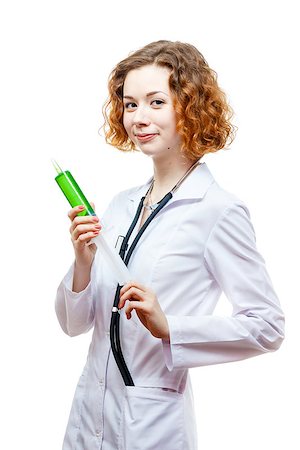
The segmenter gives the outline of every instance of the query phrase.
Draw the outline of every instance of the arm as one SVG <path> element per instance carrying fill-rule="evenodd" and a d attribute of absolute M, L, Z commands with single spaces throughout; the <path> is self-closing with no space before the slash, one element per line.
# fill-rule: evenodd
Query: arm
<path fill-rule="evenodd" d="M 64 332 L 70 336 L 76 336 L 90 330 L 94 323 L 95 297 L 94 293 L 95 289 L 97 264 L 96 246 L 93 244 L 87 247 L 85 243 L 94 237 L 96 230 L 93 230 L 93 222 L 94 216 L 77 216 L 78 207 L 71 209 L 69 214 L 72 224 L 70 229 L 75 255 L 75 260 L 68 272 L 58 287 L 55 303 L 55 309 L 58 320 Z M 115 201 L 114 197 L 104 214 L 100 224 L 104 224 L 104 230 L 112 221 Z"/>
<path fill-rule="evenodd" d="M 92 283 L 90 280 L 86 288 L 79 292 L 73 291 L 74 267 L 75 263 L 73 263 L 69 270 L 59 285 L 55 301 L 55 309 L 57 317 L 63 331 L 71 337 L 79 335 L 88 331 L 92 328 L 94 319 L 94 307 Z"/>
<path fill-rule="evenodd" d="M 167 316 L 170 332 L 170 343 L 163 341 L 163 348 L 168 369 L 194 367 L 240 360 L 280 348 L 284 335 L 284 317 L 277 297 L 266 269 L 264 260 L 256 249 L 255 236 L 247 208 L 240 204 L 233 204 L 222 214 L 213 228 L 208 238 L 204 254 L 205 265 L 210 277 L 217 283 L 232 304 L 233 310 L 231 317 L 220 317 L 211 315 L 182 317 L 178 316 Z"/>

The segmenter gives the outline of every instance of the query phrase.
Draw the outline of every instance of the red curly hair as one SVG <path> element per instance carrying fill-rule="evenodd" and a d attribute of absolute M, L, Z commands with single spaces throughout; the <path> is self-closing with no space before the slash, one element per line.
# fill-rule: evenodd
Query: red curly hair
<path fill-rule="evenodd" d="M 116 65 L 109 77 L 108 85 L 109 95 L 103 107 L 103 113 L 105 121 L 103 126 L 106 142 L 123 151 L 129 151 L 136 150 L 135 145 L 129 138 L 123 125 L 123 89 L 124 81 L 129 71 L 148 65 L 156 65 L 170 69 L 169 86 L 172 94 L 174 107 L 176 114 L 176 129 L 182 140 L 182 150 L 189 159 L 200 159 L 204 154 L 218 151 L 234 140 L 235 128 L 230 122 L 233 112 L 227 101 L 224 93 L 217 84 L 217 73 L 210 68 L 202 55 L 193 45 L 176 41 L 161 40 L 149 44 L 133 53 Z"/>

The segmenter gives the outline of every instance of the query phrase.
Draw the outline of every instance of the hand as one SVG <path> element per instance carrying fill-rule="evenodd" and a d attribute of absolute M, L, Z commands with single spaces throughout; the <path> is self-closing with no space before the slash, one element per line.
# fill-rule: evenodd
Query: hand
<path fill-rule="evenodd" d="M 167 320 L 165 315 L 161 308 L 156 296 L 152 290 L 134 281 L 132 281 L 123 286 L 120 292 L 119 310 L 123 308 L 127 300 L 131 300 L 125 311 L 128 320 L 131 318 L 131 312 L 134 308 L 138 316 L 143 325 L 149 330 L 154 337 L 169 340 L 169 329 Z"/>
<path fill-rule="evenodd" d="M 91 239 L 98 235 L 102 227 L 97 216 L 92 216 L 88 215 L 84 216 L 77 215 L 85 209 L 80 205 L 73 208 L 69 211 L 68 216 L 72 222 L 71 226 L 69 230 L 71 235 L 71 239 L 74 247 L 76 260 L 77 263 L 82 266 L 87 266 L 91 264 L 97 249 L 96 244 L 88 244 Z M 94 205 L 92 204 L 92 205 L 94 209 Z"/>

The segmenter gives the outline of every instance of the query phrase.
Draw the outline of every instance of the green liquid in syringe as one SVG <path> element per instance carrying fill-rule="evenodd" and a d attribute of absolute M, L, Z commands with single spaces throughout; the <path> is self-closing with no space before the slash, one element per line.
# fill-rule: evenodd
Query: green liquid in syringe
<path fill-rule="evenodd" d="M 72 175 L 69 171 L 63 171 L 57 163 L 53 160 L 53 164 L 58 174 L 55 179 L 60 188 L 69 202 L 72 207 L 80 205 L 84 205 L 86 209 L 78 214 L 82 216 L 87 215 L 96 215 L 95 212 L 83 193 Z"/>

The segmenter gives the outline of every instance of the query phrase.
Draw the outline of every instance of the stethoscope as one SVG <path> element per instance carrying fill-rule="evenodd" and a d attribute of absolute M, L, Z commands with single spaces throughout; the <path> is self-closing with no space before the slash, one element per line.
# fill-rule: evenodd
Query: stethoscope
<path fill-rule="evenodd" d="M 144 206 L 144 202 L 148 194 L 152 189 L 155 180 L 153 179 L 151 184 L 145 195 L 141 199 L 133 220 L 120 247 L 119 255 L 127 266 L 134 250 L 139 240 L 146 229 L 154 218 L 173 196 L 174 193 L 186 178 L 199 164 L 197 160 L 171 190 L 156 204 L 150 215 L 146 220 L 128 249 L 128 242 L 137 223 L 142 210 Z M 110 325 L 110 337 L 112 352 L 122 377 L 126 386 L 135 386 L 123 356 L 120 339 L 120 315 L 118 307 L 121 287 L 118 283 L 115 294 Z M 126 250 L 127 252 L 125 257 Z"/>

